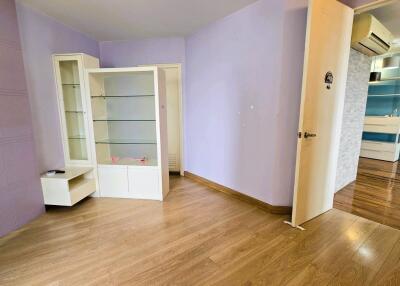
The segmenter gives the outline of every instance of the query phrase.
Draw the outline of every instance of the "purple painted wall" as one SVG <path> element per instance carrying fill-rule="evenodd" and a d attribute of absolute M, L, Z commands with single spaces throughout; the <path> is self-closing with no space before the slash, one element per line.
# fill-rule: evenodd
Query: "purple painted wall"
<path fill-rule="evenodd" d="M 162 64 L 181 63 L 182 69 L 183 103 L 185 100 L 185 96 L 184 92 L 185 88 L 185 38 L 174 37 L 172 38 L 154 38 L 138 40 L 124 41 L 108 41 L 99 43 L 101 64 L 102 67 L 130 67 L 140 65 Z"/>
<path fill-rule="evenodd" d="M 232 188 L 243 193 L 275 205 L 290 205 L 292 201 L 295 159 L 304 49 L 307 6 L 307 0 L 261 0 L 201 30 L 185 39 L 175 38 L 166 38 L 100 43 L 101 62 L 103 67 L 119 67 L 160 63 L 184 63 L 185 150 L 186 170 Z"/>
<path fill-rule="evenodd" d="M 243 193 L 274 205 L 291 205 L 293 189 L 298 115 L 301 91 L 302 69 L 304 51 L 307 5 L 306 1 L 261 0 L 199 31 L 186 39 L 186 92 L 185 119 L 186 169 L 194 173 Z"/>
<path fill-rule="evenodd" d="M 24 71 L 15 4 L 13 0 L 0 0 L 0 127 L 0 237 L 16 229 L 41 214 L 44 210 L 43 198 L 41 191 L 32 131 L 32 121 Z"/>
<path fill-rule="evenodd" d="M 51 55 L 55 53 L 75 53 L 73 52 L 86 53 L 98 57 L 99 53 L 98 42 L 57 22 L 51 18 L 22 4 L 17 3 L 17 7 L 18 17 L 24 55 L 24 62 L 26 71 L 28 87 L 33 113 L 34 131 L 41 172 L 51 169 L 64 167 L 64 159 L 59 119 L 54 75 Z"/>
<path fill-rule="evenodd" d="M 101 66 L 104 67 L 129 67 L 138 65 L 172 63 L 184 63 L 185 59 L 185 42 L 183 38 L 151 38 L 151 39 L 124 41 L 100 42 Z"/>

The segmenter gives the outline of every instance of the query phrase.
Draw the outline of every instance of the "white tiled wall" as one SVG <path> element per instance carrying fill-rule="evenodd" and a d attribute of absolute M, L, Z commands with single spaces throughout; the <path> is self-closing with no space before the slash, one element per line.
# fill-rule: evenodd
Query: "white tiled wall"
<path fill-rule="evenodd" d="M 361 144 L 361 140 L 367 99 L 369 75 L 371 66 L 371 58 L 368 57 L 354 50 L 351 50 L 348 75 L 345 99 L 341 136 L 336 183 L 336 192 L 356 179 Z"/>

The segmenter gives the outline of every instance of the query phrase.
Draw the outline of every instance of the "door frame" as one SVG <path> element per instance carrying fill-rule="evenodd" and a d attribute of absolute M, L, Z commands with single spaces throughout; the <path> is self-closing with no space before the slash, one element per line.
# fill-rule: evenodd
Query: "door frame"
<path fill-rule="evenodd" d="M 167 64 L 160 64 L 138 65 L 141 66 L 156 66 L 160 68 L 177 68 L 178 70 L 178 82 L 179 110 L 179 117 L 180 137 L 179 135 L 180 148 L 179 153 L 180 151 L 180 176 L 184 176 L 184 170 L 185 172 L 184 163 L 184 115 L 183 117 L 184 112 L 183 95 L 182 74 L 182 64 L 180 63 L 171 63 Z"/>

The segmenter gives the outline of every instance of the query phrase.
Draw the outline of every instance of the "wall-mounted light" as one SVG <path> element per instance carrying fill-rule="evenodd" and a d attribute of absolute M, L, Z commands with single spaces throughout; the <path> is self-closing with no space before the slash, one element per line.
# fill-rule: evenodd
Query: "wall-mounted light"
<path fill-rule="evenodd" d="M 382 66 L 383 69 L 391 69 L 400 68 L 400 57 L 398 56 L 390 56 L 392 57 L 387 57 L 383 59 Z"/>

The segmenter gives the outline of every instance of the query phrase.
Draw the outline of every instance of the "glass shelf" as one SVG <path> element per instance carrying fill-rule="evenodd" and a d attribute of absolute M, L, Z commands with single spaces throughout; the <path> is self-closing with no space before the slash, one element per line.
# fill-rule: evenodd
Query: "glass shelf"
<path fill-rule="evenodd" d="M 99 160 L 99 164 L 102 165 L 119 165 L 138 166 L 157 166 L 158 164 L 157 160 L 153 159 L 148 159 L 144 161 L 140 161 L 136 159 L 123 157 L 124 158 L 119 158 L 118 160 L 114 160 L 114 161 L 110 159 L 106 160 Z"/>
<path fill-rule="evenodd" d="M 100 140 L 96 141 L 96 144 L 107 144 L 111 145 L 115 144 L 120 145 L 139 145 L 137 144 L 144 145 L 156 145 L 157 143 L 156 141 L 150 140 L 132 139 L 103 139 L 105 140 Z"/>
<path fill-rule="evenodd" d="M 123 95 L 107 96 L 91 96 L 91 98 L 101 98 L 105 99 L 122 98 L 127 98 L 144 97 L 153 97 L 156 95 L 152 94 L 142 94 L 140 95 Z"/>
<path fill-rule="evenodd" d="M 86 137 L 82 136 L 72 136 L 67 139 L 71 140 L 86 140 Z"/>
<path fill-rule="evenodd" d="M 154 122 L 157 120 L 153 119 L 147 120 L 131 119 L 93 119 L 94 122 Z"/>
<path fill-rule="evenodd" d="M 84 111 L 76 110 L 78 111 L 69 110 L 64 111 L 67 113 L 84 113 Z"/>
<path fill-rule="evenodd" d="M 80 84 L 78 83 L 62 83 L 63 86 L 80 86 Z"/>
<path fill-rule="evenodd" d="M 372 97 L 395 97 L 400 96 L 400 94 L 370 94 L 367 96 Z"/>

